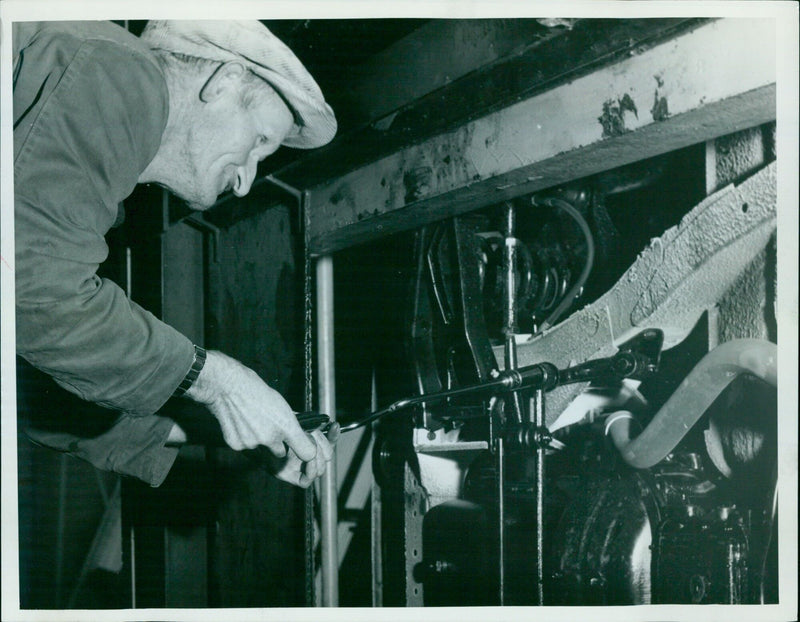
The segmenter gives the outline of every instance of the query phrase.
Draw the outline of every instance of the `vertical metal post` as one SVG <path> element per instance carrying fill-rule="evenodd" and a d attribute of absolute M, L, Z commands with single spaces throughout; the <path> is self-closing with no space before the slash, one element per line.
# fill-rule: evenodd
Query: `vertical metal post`
<path fill-rule="evenodd" d="M 331 256 L 322 256 L 316 262 L 317 290 L 317 324 L 319 409 L 334 419 L 336 411 L 335 396 L 334 333 L 333 260 Z M 322 560 L 322 606 L 338 607 L 338 559 L 336 454 L 321 479 L 321 538 Z"/>
<path fill-rule="evenodd" d="M 517 286 L 517 248 L 518 240 L 516 236 L 516 210 L 512 202 L 505 203 L 503 268 L 504 272 L 504 324 L 503 329 L 505 340 L 505 369 L 513 369 L 518 366 L 515 336 L 518 331 Z M 520 395 L 515 392 L 508 397 L 506 403 L 511 409 L 517 422 L 523 422 L 523 410 Z"/>
<path fill-rule="evenodd" d="M 505 476 L 504 470 L 505 464 L 504 439 L 500 434 L 497 439 L 497 458 L 498 514 L 498 535 L 499 539 L 498 562 L 498 579 L 499 605 L 504 607 L 505 603 L 505 514 L 504 510 Z"/>
<path fill-rule="evenodd" d="M 505 204 L 504 237 L 504 269 L 505 275 L 504 286 L 504 330 L 506 337 L 511 336 L 517 332 L 516 285 L 516 239 L 515 235 L 516 223 L 516 215 L 514 206 L 511 202 Z"/>
<path fill-rule="evenodd" d="M 505 369 L 509 370 L 518 367 L 515 336 L 518 331 L 517 320 L 517 258 L 516 211 L 513 203 L 507 202 L 504 206 L 504 239 L 503 260 L 504 282 L 504 304 L 503 331 L 505 340 L 504 359 Z M 497 442 L 498 478 L 498 517 L 499 555 L 498 559 L 499 571 L 499 600 L 502 607 L 505 603 L 505 440 L 501 429 Z M 513 417 L 516 422 L 521 422 L 523 413 L 519 394 L 514 392 L 505 399 L 505 409 L 504 416 L 507 421 Z"/>
<path fill-rule="evenodd" d="M 372 607 L 383 607 L 383 565 L 382 542 L 382 510 L 381 489 L 373 473 L 371 485 L 371 495 L 370 499 L 371 509 L 371 557 L 372 579 Z M 372 372 L 370 411 L 374 412 L 378 410 L 377 381 L 375 367 Z M 375 435 L 375 430 L 373 426 L 373 435 Z"/>
<path fill-rule="evenodd" d="M 545 445 L 537 438 L 535 457 L 536 497 L 536 550 L 537 592 L 537 605 L 544 606 L 544 490 L 545 468 Z M 532 398 L 533 422 L 537 431 L 543 430 L 545 425 L 544 391 L 537 389 Z"/>

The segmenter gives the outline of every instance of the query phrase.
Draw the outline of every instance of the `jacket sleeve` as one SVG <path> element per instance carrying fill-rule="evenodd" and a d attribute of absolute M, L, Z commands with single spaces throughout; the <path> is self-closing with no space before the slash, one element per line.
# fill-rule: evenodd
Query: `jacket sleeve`
<path fill-rule="evenodd" d="M 156 152 L 165 123 L 168 106 L 166 88 L 160 69 L 136 49 L 101 40 L 58 46 L 50 39 L 35 40 L 23 53 L 15 82 L 15 149 L 16 339 L 17 353 L 80 398 L 135 415 L 148 415 L 158 410 L 173 392 L 192 364 L 193 352 L 191 341 L 129 300 L 118 286 L 95 275 L 98 267 L 109 254 L 104 237 L 116 217 L 119 202 L 133 190 L 139 175 Z M 17 89 L 37 93 L 29 112 L 18 111 Z M 24 141 L 17 143 L 17 126 L 24 130 Z"/>

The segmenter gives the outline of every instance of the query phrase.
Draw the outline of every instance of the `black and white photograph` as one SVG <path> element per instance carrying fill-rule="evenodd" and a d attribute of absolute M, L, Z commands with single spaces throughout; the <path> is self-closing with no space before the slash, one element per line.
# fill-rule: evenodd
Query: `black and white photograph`
<path fill-rule="evenodd" d="M 2 155 L 0 281 L 2 305 L 2 620 L 108 620 L 714 620 L 797 620 L 798 6 L 795 2 L 282 2 L 108 2 L 2 1 Z"/>

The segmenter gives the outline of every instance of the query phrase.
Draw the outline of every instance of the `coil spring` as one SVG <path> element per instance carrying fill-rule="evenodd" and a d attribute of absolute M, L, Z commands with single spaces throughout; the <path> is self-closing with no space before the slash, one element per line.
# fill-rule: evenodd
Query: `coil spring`
<path fill-rule="evenodd" d="M 532 251 L 531 246 L 518 238 L 515 242 L 518 252 L 517 305 L 521 312 L 519 318 L 521 329 L 533 332 L 533 326 L 545 319 L 559 304 L 567 293 L 571 283 L 571 271 L 565 258 L 553 248 L 541 248 L 536 254 Z M 502 316 L 502 312 L 497 302 L 502 296 L 502 237 L 484 239 L 482 246 L 481 275 L 483 283 L 487 320 L 490 325 L 497 324 Z"/>

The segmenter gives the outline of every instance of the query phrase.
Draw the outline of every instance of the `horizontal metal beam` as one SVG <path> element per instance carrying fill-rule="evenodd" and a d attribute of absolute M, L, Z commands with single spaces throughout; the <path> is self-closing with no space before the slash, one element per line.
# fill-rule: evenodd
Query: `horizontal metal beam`
<path fill-rule="evenodd" d="M 315 187 L 402 149 L 565 83 L 691 30 L 708 19 L 657 18 L 653 19 L 580 19 L 568 30 L 540 26 L 533 20 L 468 20 L 469 26 L 458 27 L 445 20 L 436 20 L 388 48 L 375 60 L 354 68 L 353 75 L 343 74 L 341 82 L 351 88 L 329 93 L 340 124 L 339 133 L 332 143 L 322 148 L 298 154 L 280 150 L 266 161 L 277 177 L 301 188 Z M 281 164 L 281 157 L 290 159 L 290 164 Z"/>
<path fill-rule="evenodd" d="M 344 79 L 352 86 L 343 93 L 337 109 L 355 117 L 373 122 L 399 110 L 431 93 L 449 85 L 468 74 L 482 69 L 510 56 L 519 57 L 527 48 L 536 47 L 542 41 L 560 34 L 559 29 L 549 29 L 532 19 L 476 19 L 432 20 L 349 72 Z"/>
<path fill-rule="evenodd" d="M 312 189 L 311 251 L 315 253 L 330 252 L 511 198 L 617 167 L 775 119 L 775 24 L 773 20 L 725 19 L 700 25 L 697 29 L 577 79 L 470 122 L 456 129 L 402 150 Z"/>

